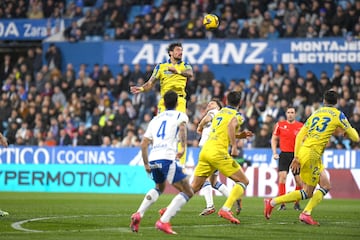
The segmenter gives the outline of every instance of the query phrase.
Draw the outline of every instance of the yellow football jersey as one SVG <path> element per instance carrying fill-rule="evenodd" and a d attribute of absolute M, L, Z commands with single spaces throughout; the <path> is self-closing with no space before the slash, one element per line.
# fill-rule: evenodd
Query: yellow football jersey
<path fill-rule="evenodd" d="M 168 70 L 169 65 L 170 66 L 174 66 L 178 71 L 184 71 L 188 69 L 192 69 L 191 65 L 180 60 L 177 64 L 173 65 L 169 59 L 167 62 L 161 63 L 156 66 L 153 71 L 152 76 L 160 81 L 160 92 L 161 96 L 165 96 L 164 95 L 167 91 L 172 90 L 176 92 L 179 96 L 185 98 L 186 92 L 185 94 L 185 89 L 187 81 L 186 77 L 179 74 L 174 73 Z"/>
<path fill-rule="evenodd" d="M 230 144 L 230 140 L 228 132 L 228 126 L 232 118 L 236 117 L 238 122 L 238 129 L 235 129 L 237 133 L 240 127 L 244 121 L 242 115 L 233 107 L 228 106 L 221 109 L 214 117 L 211 124 L 211 131 L 208 139 L 205 143 L 203 147 L 205 149 L 207 148 L 216 151 L 228 152 L 229 144 Z"/>
<path fill-rule="evenodd" d="M 340 111 L 334 107 L 322 107 L 314 112 L 307 120 L 304 126 L 308 127 L 308 131 L 306 137 L 302 145 L 303 146 L 311 147 L 321 154 L 323 153 L 326 146 L 331 136 L 338 126 L 344 130 L 348 129 L 351 125 L 345 115 Z"/>

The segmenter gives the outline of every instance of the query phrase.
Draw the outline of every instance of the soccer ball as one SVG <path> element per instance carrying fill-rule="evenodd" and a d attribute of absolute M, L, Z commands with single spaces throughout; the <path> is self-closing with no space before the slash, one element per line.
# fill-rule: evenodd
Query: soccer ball
<path fill-rule="evenodd" d="M 203 19 L 203 24 L 207 30 L 209 30 L 216 29 L 219 25 L 219 21 L 218 17 L 214 14 L 206 14 Z"/>

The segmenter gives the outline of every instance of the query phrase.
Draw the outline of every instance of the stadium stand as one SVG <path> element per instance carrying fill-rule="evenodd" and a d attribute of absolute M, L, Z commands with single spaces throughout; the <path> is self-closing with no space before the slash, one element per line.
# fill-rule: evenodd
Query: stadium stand
<path fill-rule="evenodd" d="M 149 120 L 156 112 L 156 100 L 157 90 L 151 91 L 145 96 L 132 96 L 128 91 L 129 83 L 134 84 L 147 79 L 151 73 L 152 65 L 142 69 L 137 66 L 125 65 L 121 72 L 110 72 L 106 65 L 82 66 L 78 69 L 74 69 L 71 62 L 64 62 L 55 46 L 50 54 L 47 49 L 30 48 L 25 56 L 7 54 L 3 55 L 0 63 L 1 96 L 0 100 L 1 122 L 0 129 L 8 139 L 10 144 L 27 145 L 58 145 L 68 138 L 67 144 L 72 146 L 76 135 L 76 144 L 87 145 L 101 145 L 104 135 L 118 143 L 130 134 L 136 133 L 133 141 L 128 141 L 127 145 L 134 146 L 138 145 L 141 135 Z M 197 31 L 193 24 L 201 18 L 203 12 L 213 12 L 219 15 L 221 20 L 220 30 L 213 33 L 215 38 L 260 38 L 307 37 L 318 38 L 338 36 L 360 39 L 360 0 L 321 1 L 317 0 L 286 1 L 268 0 L 205 1 L 173 0 L 165 1 L 79 0 L 33 0 L 5 0 L 0 3 L 0 19 L 55 17 L 58 11 L 60 16 L 70 18 L 74 24 L 73 28 L 69 25 L 64 35 L 68 41 L 102 41 L 118 39 L 144 39 L 152 36 L 146 36 L 157 23 L 164 27 L 164 37 L 172 26 L 176 26 L 179 39 L 187 38 L 189 31 Z M 302 121 L 320 105 L 316 94 L 332 87 L 336 88 L 341 96 L 339 108 L 346 113 L 354 127 L 360 132 L 360 68 L 353 69 L 348 64 L 341 68 L 335 64 L 332 75 L 324 73 L 320 77 L 310 73 L 305 76 L 298 75 L 298 66 L 287 66 L 286 70 L 280 66 L 255 66 L 251 78 L 244 81 L 233 81 L 227 85 L 219 79 L 212 80 L 209 87 L 203 88 L 198 84 L 203 73 L 201 66 L 194 66 L 195 76 L 188 81 L 189 103 L 188 110 L 192 125 L 196 124 L 204 113 L 206 100 L 214 96 L 223 99 L 227 92 L 236 89 L 243 91 L 243 103 L 240 111 L 250 120 L 245 127 L 257 131 L 252 125 L 254 119 L 258 125 L 270 128 L 278 120 L 284 118 L 284 108 L 291 103 L 297 105 L 298 119 Z M 342 149 L 353 147 L 360 148 L 347 140 L 339 132 L 339 136 L 333 136 L 328 147 Z M 275 101 L 276 115 L 265 114 L 269 103 Z M 253 143 L 269 143 L 272 134 L 268 134 L 265 141 L 250 140 Z M 307 27 L 303 29 L 299 19 L 304 19 Z M 66 66 L 64 70 L 55 66 L 55 62 Z M 76 24 L 79 18 L 85 19 L 81 25 Z M 47 54 L 46 60 L 42 63 L 42 54 Z M 139 29 L 139 35 L 133 30 L 136 25 Z M 145 19 L 150 19 L 151 24 L 146 24 Z M 118 31 L 122 32 L 121 37 L 117 37 Z M 309 33 L 310 26 L 315 32 Z M 290 28 L 291 33 L 285 31 Z"/>

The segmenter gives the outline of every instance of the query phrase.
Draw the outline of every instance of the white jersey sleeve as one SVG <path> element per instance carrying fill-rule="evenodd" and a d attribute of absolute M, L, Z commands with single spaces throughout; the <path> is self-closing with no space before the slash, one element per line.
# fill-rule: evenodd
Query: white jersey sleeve
<path fill-rule="evenodd" d="M 144 135 L 148 139 L 152 140 L 152 145 L 149 156 L 149 161 L 160 160 L 166 159 L 167 160 L 175 160 L 177 149 L 178 138 L 177 137 L 179 125 L 183 123 L 187 124 L 189 120 L 186 114 L 175 110 L 168 110 L 159 114 L 159 115 L 152 119 Z"/>
<path fill-rule="evenodd" d="M 215 115 L 220 111 L 216 109 L 213 109 L 208 111 L 205 117 L 208 116 L 212 117 L 211 118 L 211 121 L 208 122 L 203 128 L 202 135 L 201 133 L 201 138 L 199 144 L 200 147 L 202 147 L 209 137 L 211 129 L 211 122 Z"/>

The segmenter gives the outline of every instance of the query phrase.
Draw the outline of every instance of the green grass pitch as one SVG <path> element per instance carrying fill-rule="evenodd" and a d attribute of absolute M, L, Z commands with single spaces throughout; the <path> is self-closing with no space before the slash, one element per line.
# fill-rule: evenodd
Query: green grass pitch
<path fill-rule="evenodd" d="M 215 213 L 206 217 L 198 215 L 205 205 L 204 197 L 196 196 L 172 219 L 173 228 L 179 235 L 168 235 L 155 229 L 154 225 L 159 216 L 157 211 L 168 204 L 174 195 L 162 195 L 154 205 L 148 210 L 141 223 L 139 233 L 134 233 L 129 230 L 130 216 L 136 210 L 143 199 L 143 195 L 97 194 L 40 193 L 16 193 L 0 192 L 0 208 L 9 212 L 9 216 L 0 218 L 0 240 L 31 239 L 51 240 L 56 239 L 94 240 L 163 239 L 223 239 L 227 240 L 234 239 L 313 239 L 339 240 L 352 239 L 360 239 L 360 200 L 325 200 L 314 210 L 313 215 L 316 220 L 320 222 L 320 227 L 306 225 L 298 221 L 299 212 L 292 209 L 292 204 L 288 204 L 286 211 L 273 211 L 271 220 L 265 220 L 263 213 L 263 198 L 243 198 L 243 210 L 238 217 L 241 221 L 241 225 L 234 225 L 219 217 Z M 221 206 L 226 199 L 222 197 L 215 197 L 215 203 L 217 207 Z M 304 208 L 304 200 L 300 205 Z"/>

